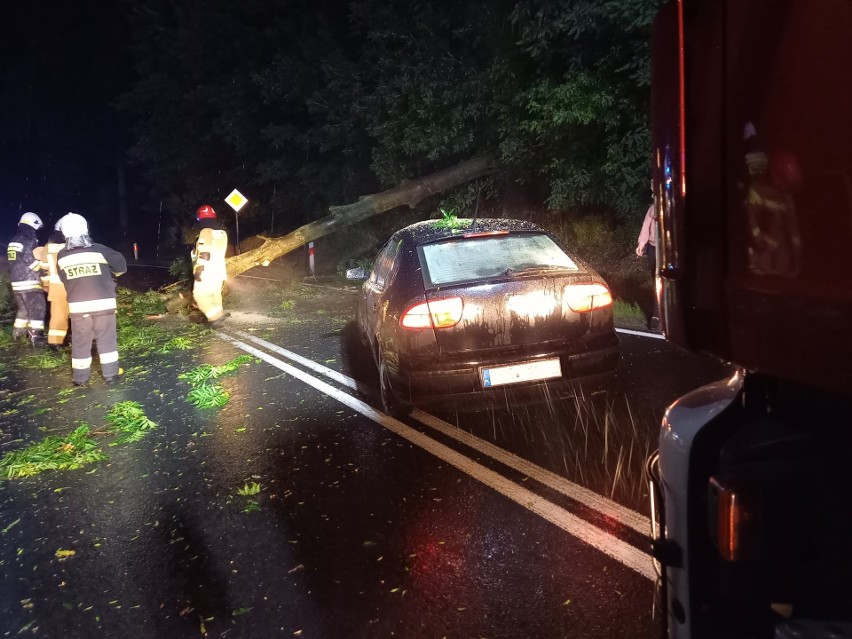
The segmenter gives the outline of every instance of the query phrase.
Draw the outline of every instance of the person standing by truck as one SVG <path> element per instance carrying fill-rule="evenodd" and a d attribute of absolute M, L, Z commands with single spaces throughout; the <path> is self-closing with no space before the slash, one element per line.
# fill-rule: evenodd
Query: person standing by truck
<path fill-rule="evenodd" d="M 60 280 L 66 287 L 72 333 L 72 373 L 74 386 L 83 386 L 89 381 L 92 361 L 92 342 L 96 343 L 104 381 L 108 384 L 114 383 L 123 372 L 119 365 L 116 319 L 116 291 L 113 277 L 123 274 L 127 268 L 126 260 L 122 254 L 108 247 L 92 242 L 85 218 L 75 213 L 69 213 L 59 220 L 58 225 L 66 240 L 65 247 L 59 251 L 57 262 Z"/>
<path fill-rule="evenodd" d="M 655 204 L 653 200 L 645 215 L 638 239 L 635 252 L 638 257 L 645 257 L 652 279 L 652 283 L 655 282 L 657 272 L 656 255 L 658 216 Z M 648 328 L 654 331 L 659 331 L 659 315 L 658 304 L 655 292 L 653 307 L 648 324 Z M 652 199 L 654 193 L 653 182 L 651 182 Z"/>

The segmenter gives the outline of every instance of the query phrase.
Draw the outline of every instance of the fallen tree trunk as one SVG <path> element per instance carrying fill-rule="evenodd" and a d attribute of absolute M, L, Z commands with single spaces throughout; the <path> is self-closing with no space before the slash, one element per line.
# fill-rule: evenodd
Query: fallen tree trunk
<path fill-rule="evenodd" d="M 497 167 L 493 155 L 483 155 L 424 177 L 405 181 L 393 188 L 382 192 L 361 197 L 356 203 L 329 207 L 330 215 L 305 225 L 280 238 L 268 238 L 259 236 L 263 241 L 262 245 L 245 253 L 227 258 L 226 265 L 229 277 L 233 277 L 259 265 L 265 265 L 277 258 L 309 242 L 377 214 L 403 206 L 414 207 L 426 198 L 495 172 Z"/>

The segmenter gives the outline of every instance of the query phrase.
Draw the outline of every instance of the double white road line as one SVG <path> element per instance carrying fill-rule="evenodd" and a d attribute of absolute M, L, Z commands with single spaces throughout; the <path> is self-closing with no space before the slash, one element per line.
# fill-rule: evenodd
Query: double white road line
<path fill-rule="evenodd" d="M 273 366 L 347 406 L 538 515 L 650 580 L 656 579 L 651 557 L 646 553 L 458 452 L 376 409 L 348 392 L 341 390 L 277 357 L 273 353 L 350 389 L 367 393 L 371 390 L 349 377 L 281 347 L 243 331 L 232 331 L 231 334 L 218 333 L 221 339 Z M 649 520 L 640 514 L 472 435 L 423 411 L 415 410 L 412 414 L 413 419 L 523 474 L 616 522 L 644 534 L 650 531 Z M 247 341 L 266 349 L 261 350 Z"/>

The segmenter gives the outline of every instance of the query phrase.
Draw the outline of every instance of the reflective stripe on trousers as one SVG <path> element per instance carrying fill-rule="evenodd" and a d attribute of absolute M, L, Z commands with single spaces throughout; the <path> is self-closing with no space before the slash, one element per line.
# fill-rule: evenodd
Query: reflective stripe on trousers
<path fill-rule="evenodd" d="M 32 291 L 16 291 L 14 295 L 17 307 L 16 316 L 14 323 L 14 328 L 30 328 L 34 330 L 44 330 L 44 320 L 46 313 L 46 301 L 44 292 L 41 290 L 34 290 Z"/>
<path fill-rule="evenodd" d="M 114 312 L 105 314 L 89 315 L 91 314 L 71 316 L 72 344 L 72 371 L 74 383 L 85 384 L 90 379 L 93 340 L 96 343 L 101 364 L 102 375 L 106 378 L 114 377 L 118 374 L 119 366 L 116 325 L 116 316 Z"/>
<path fill-rule="evenodd" d="M 90 369 L 92 361 L 92 357 L 82 358 L 80 359 L 72 357 L 71 361 L 72 369 L 79 370 L 86 370 Z"/>

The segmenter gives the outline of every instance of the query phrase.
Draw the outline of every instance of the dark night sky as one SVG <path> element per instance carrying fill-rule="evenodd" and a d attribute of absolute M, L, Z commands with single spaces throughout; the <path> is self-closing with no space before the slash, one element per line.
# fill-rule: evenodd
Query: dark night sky
<path fill-rule="evenodd" d="M 40 0 L 36 2 L 2 2 L 0 22 L 6 27 L 0 46 L 0 84 L 3 98 L 0 105 L 0 239 L 7 240 L 22 212 L 33 210 L 49 225 L 69 210 L 89 216 L 93 225 L 116 225 L 118 212 L 116 161 L 127 147 L 129 135 L 125 122 L 109 105 L 128 85 L 133 72 L 122 44 L 126 36 L 121 11 L 118 1 L 74 0 Z"/>

